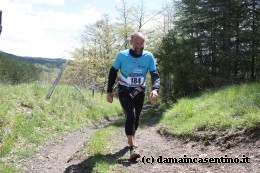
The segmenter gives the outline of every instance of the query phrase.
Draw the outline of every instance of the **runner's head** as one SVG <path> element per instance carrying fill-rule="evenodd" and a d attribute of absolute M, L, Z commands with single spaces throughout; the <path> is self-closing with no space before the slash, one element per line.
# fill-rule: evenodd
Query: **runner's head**
<path fill-rule="evenodd" d="M 132 48 L 137 55 L 141 55 L 144 48 L 145 38 L 145 36 L 141 33 L 139 32 L 137 32 L 133 34 L 132 33 L 130 43 L 132 46 Z"/>

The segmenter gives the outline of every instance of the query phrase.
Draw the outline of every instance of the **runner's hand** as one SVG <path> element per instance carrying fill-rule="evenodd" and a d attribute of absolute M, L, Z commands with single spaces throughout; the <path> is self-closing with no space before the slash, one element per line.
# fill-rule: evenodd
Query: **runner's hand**
<path fill-rule="evenodd" d="M 158 95 L 158 94 L 157 90 L 153 90 L 150 94 L 150 98 L 152 103 L 156 103 Z"/>
<path fill-rule="evenodd" d="M 107 93 L 107 101 L 110 103 L 114 102 L 113 101 L 113 93 Z"/>

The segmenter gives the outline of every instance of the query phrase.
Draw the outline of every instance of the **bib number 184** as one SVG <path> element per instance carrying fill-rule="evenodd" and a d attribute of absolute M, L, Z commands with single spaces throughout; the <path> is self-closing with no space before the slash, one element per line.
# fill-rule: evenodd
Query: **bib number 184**
<path fill-rule="evenodd" d="M 132 77 L 131 79 L 131 83 L 134 84 L 141 84 L 141 78 Z"/>
<path fill-rule="evenodd" d="M 128 85 L 129 84 L 133 84 L 142 85 L 144 82 L 144 77 L 128 77 L 127 80 Z"/>

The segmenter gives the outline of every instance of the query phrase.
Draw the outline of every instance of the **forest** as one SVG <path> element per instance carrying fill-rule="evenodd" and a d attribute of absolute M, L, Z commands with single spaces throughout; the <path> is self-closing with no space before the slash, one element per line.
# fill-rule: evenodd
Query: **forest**
<path fill-rule="evenodd" d="M 0 52 L 0 83 L 11 84 L 16 84 L 28 82 L 33 82 L 39 79 L 40 69 L 37 68 L 35 64 L 31 63 L 27 63 L 19 59 L 13 59 L 9 56 L 3 52 Z"/>
<path fill-rule="evenodd" d="M 4 52 L 0 51 L 0 84 L 12 84 L 29 83 L 37 81 L 46 83 L 50 83 L 53 79 L 58 71 L 58 70 L 66 60 L 64 59 L 58 58 L 54 59 L 38 57 L 27 57 L 19 56 Z"/>

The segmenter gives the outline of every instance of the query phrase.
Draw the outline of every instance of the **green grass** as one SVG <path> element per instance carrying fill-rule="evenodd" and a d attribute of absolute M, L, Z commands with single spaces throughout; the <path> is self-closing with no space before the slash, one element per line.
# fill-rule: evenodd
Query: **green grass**
<path fill-rule="evenodd" d="M 82 164 L 87 168 L 89 172 L 112 172 L 110 173 L 116 172 L 120 172 L 124 173 L 130 172 L 125 168 L 121 168 L 123 167 L 118 166 L 117 162 L 126 161 L 126 158 L 123 158 L 124 154 L 129 152 L 129 148 L 124 148 L 118 151 L 119 142 L 124 142 L 127 146 L 127 139 L 125 135 L 124 128 L 124 118 L 114 122 L 110 124 L 110 125 L 95 132 L 91 135 L 90 140 L 85 147 L 86 147 L 85 151 L 84 151 L 83 155 L 88 155 L 89 157 Z M 140 120 L 140 128 L 144 127 L 151 118 L 155 116 L 153 109 L 149 107 L 144 115 L 143 114 Z M 123 135 L 123 138 L 125 138 L 125 141 L 119 141 L 117 138 L 118 135 Z M 123 127 L 119 131 L 118 127 Z"/>
<path fill-rule="evenodd" d="M 122 112 L 118 99 L 112 104 L 107 103 L 105 95 L 96 94 L 93 99 L 90 91 L 82 90 L 87 97 L 86 99 L 72 86 L 64 86 L 58 85 L 49 101 L 45 99 L 51 85 L 36 83 L 31 84 L 23 84 L 15 86 L 8 85 L 0 86 L 0 163 L 0 172 L 7 173 L 20 171 L 10 163 L 14 163 L 20 159 L 35 154 L 37 146 L 46 140 L 54 134 L 59 134 L 83 126 L 89 126 L 94 122 L 105 117 L 108 117 Z M 217 90 L 207 92 L 200 96 L 191 98 L 185 98 L 181 99 L 164 113 L 157 127 L 164 127 L 170 134 L 190 134 L 199 129 L 204 129 L 217 128 L 221 130 L 237 126 L 241 126 L 247 128 L 260 124 L 260 83 L 251 83 L 242 85 L 232 86 Z M 117 166 L 116 162 L 122 155 L 121 151 L 115 151 L 113 146 L 117 146 L 116 140 L 111 140 L 117 135 L 118 127 L 123 126 L 123 122 L 115 122 L 109 126 L 96 131 L 91 137 L 85 151 L 90 156 L 82 163 L 95 172 L 127 172 L 126 170 Z M 141 126 L 154 115 L 153 109 L 148 109 L 146 115 L 141 120 Z"/>
<path fill-rule="evenodd" d="M 58 134 L 67 131 L 72 130 L 81 126 L 89 126 L 93 123 L 105 117 L 113 116 L 122 112 L 119 102 L 117 100 L 112 104 L 107 103 L 105 94 L 103 95 L 96 93 L 95 97 L 90 96 L 92 91 L 82 90 L 87 98 L 83 98 L 79 91 L 73 86 L 58 85 L 55 89 L 50 99 L 46 100 L 45 98 L 52 85 L 36 83 L 24 84 L 14 86 L 10 85 L 0 85 L 0 156 L 1 160 L 0 165 L 0 172 L 13 172 L 17 169 L 7 164 L 29 156 L 35 154 L 37 146 L 46 140 L 54 134 Z"/>
<path fill-rule="evenodd" d="M 170 133 L 177 134 L 186 134 L 191 133 L 198 128 L 207 128 L 216 127 L 224 129 L 239 125 L 244 125 L 248 127 L 252 126 L 260 122 L 259 115 L 259 84 L 245 84 L 245 85 L 229 87 L 215 91 L 211 91 L 195 98 L 185 98 L 180 100 L 163 114 L 162 118 L 157 127 L 164 126 Z M 119 131 L 118 127 L 124 127 L 124 120 L 115 122 L 104 128 L 98 130 L 90 136 L 90 141 L 85 146 L 85 152 L 81 155 L 88 155 L 87 159 L 82 163 L 89 172 L 127 172 L 129 171 L 125 168 L 120 167 L 115 163 L 122 158 L 123 154 L 119 151 L 115 150 L 119 144 L 117 139 L 114 138 L 118 135 L 124 135 L 124 131 L 120 132 Z M 140 128 L 144 127 L 150 119 L 157 115 L 152 108 L 148 108 L 146 112 L 140 120 Z M 124 142 L 127 143 L 126 137 Z"/>
<path fill-rule="evenodd" d="M 185 135 L 194 133 L 197 129 L 205 129 L 216 128 L 220 130 L 224 130 L 230 128 L 240 126 L 247 128 L 249 128 L 260 124 L 260 83 L 249 83 L 251 84 L 237 85 L 228 87 L 214 91 L 207 92 L 200 96 L 195 98 L 184 98 L 179 100 L 177 104 L 174 105 L 164 113 L 163 117 L 160 122 L 160 126 L 164 128 L 168 133 L 178 135 Z"/>
<path fill-rule="evenodd" d="M 129 172 L 125 169 L 116 165 L 117 161 L 122 158 L 123 154 L 128 151 L 128 148 L 120 150 L 122 151 L 117 151 L 117 146 L 119 145 L 118 140 L 115 140 L 117 135 L 121 135 L 123 134 L 118 134 L 118 128 L 119 126 L 123 126 L 124 123 L 121 121 L 117 121 L 104 128 L 98 130 L 91 135 L 90 140 L 87 144 L 84 153 L 88 153 L 86 154 L 90 156 L 83 163 L 83 164 L 87 169 L 88 167 L 88 172 L 121 172 Z"/>
<path fill-rule="evenodd" d="M 111 134 L 116 130 L 116 127 L 114 126 L 108 126 L 107 128 L 103 128 L 94 133 L 91 137 L 87 148 L 87 153 L 91 154 L 89 155 L 96 154 L 108 154 L 110 153 L 112 148 L 108 147 L 106 147 L 114 141 L 110 141 L 115 137 L 111 137 L 111 140 L 110 138 Z"/>

